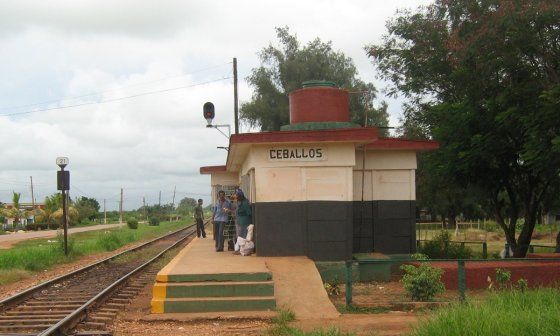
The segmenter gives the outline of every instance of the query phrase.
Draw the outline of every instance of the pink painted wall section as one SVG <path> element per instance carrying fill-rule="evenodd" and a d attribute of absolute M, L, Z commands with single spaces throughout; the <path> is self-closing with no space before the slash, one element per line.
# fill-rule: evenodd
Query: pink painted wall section
<path fill-rule="evenodd" d="M 306 88 L 294 91 L 289 94 L 290 108 L 290 123 L 295 124 L 307 122 L 349 122 L 349 104 L 348 91 L 336 88 L 326 87 L 314 87 L 312 88 Z"/>

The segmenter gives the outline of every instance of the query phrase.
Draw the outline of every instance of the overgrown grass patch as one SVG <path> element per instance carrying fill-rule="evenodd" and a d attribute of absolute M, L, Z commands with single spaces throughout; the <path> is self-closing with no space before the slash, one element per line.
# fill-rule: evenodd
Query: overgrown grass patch
<path fill-rule="evenodd" d="M 139 225 L 138 229 L 134 230 L 124 227 L 107 230 L 92 231 L 74 234 L 69 237 L 69 255 L 65 257 L 62 242 L 62 237 L 43 239 L 37 239 L 24 241 L 17 244 L 10 249 L 0 250 L 0 284 L 6 284 L 20 280 L 36 272 L 47 270 L 55 265 L 67 263 L 75 260 L 80 256 L 115 250 L 130 243 L 154 238 L 186 226 L 187 221 L 162 222 L 160 226 Z"/>
<path fill-rule="evenodd" d="M 467 336 L 492 336 L 496 335 L 521 336 L 547 336 L 557 335 L 560 328 L 560 288 L 544 288 L 524 292 L 515 290 L 495 292 L 482 302 L 474 303 L 457 304 L 437 311 L 421 324 L 409 335 L 414 336 L 452 336 L 456 335 Z"/>

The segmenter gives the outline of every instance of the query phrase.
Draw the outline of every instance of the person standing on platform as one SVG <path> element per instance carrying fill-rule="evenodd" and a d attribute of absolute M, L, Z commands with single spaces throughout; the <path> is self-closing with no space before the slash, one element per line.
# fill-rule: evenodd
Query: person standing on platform
<path fill-rule="evenodd" d="M 252 209 L 251 205 L 249 201 L 245 196 L 242 189 L 237 189 L 236 192 L 237 203 L 236 214 L 236 229 L 238 237 L 247 238 L 247 229 L 250 224 L 252 224 Z"/>
<path fill-rule="evenodd" d="M 232 210 L 232 205 L 230 201 L 225 198 L 225 193 L 222 189 L 218 193 L 218 199 L 217 203 L 213 206 L 213 213 L 212 220 L 214 224 L 215 231 L 214 232 L 215 244 L 216 252 L 223 252 L 224 246 L 224 238 L 223 231 L 226 224 L 228 220 L 228 212 Z"/>
<path fill-rule="evenodd" d="M 204 215 L 202 205 L 203 205 L 203 201 L 202 199 L 198 199 L 198 204 L 195 206 L 194 211 L 194 216 L 196 223 L 197 233 L 197 237 L 199 237 L 206 238 L 206 234 L 204 226 Z"/>

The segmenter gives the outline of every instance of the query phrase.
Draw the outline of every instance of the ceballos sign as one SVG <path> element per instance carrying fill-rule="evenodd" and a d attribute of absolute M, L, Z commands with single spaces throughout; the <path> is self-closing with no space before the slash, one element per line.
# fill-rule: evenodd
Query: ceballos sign
<path fill-rule="evenodd" d="M 327 152 L 326 148 L 322 147 L 294 147 L 290 148 L 272 148 L 268 150 L 268 160 L 271 161 L 322 161 L 327 159 Z"/>

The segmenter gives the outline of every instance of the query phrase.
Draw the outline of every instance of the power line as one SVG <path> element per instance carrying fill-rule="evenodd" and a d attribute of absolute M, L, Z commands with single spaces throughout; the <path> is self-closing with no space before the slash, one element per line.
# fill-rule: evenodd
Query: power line
<path fill-rule="evenodd" d="M 49 100 L 29 104 L 14 106 L 8 106 L 0 107 L 0 110 L 16 109 L 34 106 L 50 103 L 67 101 L 86 97 L 101 95 L 106 93 L 113 92 L 119 89 L 150 84 L 156 83 L 170 79 L 182 77 L 200 72 L 217 68 L 222 67 L 227 64 L 231 64 L 233 62 L 228 62 L 200 69 L 187 73 L 171 76 L 166 77 L 151 81 L 120 86 L 116 88 L 97 92 L 93 92 L 88 94 L 73 96 L 61 99 Z"/>
<path fill-rule="evenodd" d="M 117 98 L 104 100 L 96 102 L 89 102 L 72 105 L 61 106 L 57 107 L 34 110 L 5 114 L 0 114 L 0 116 L 11 116 L 44 112 L 54 110 L 59 110 L 90 105 L 102 104 L 112 102 L 120 101 L 132 98 L 149 95 L 168 92 L 177 90 L 199 86 L 232 78 L 233 77 L 222 77 L 222 78 L 194 84 L 172 88 L 154 91 L 151 91 L 128 96 Z"/>

